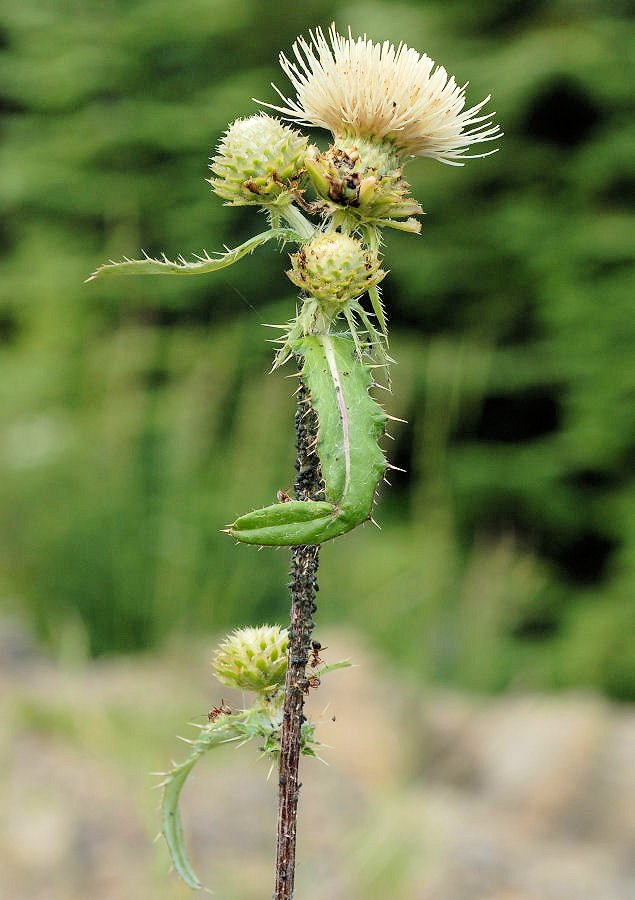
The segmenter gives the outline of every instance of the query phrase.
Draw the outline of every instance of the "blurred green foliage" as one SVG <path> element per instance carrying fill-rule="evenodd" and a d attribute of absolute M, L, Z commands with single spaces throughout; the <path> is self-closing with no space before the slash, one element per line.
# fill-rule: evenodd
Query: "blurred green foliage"
<path fill-rule="evenodd" d="M 202 279 L 126 280 L 83 286 L 83 278 L 107 257 L 211 250 L 243 240 L 263 226 L 254 212 L 224 208 L 205 185 L 206 159 L 229 121 L 257 110 L 251 98 L 272 99 L 270 80 L 286 88 L 276 54 L 313 25 L 330 23 L 424 49 L 469 86 L 472 103 L 491 91 L 505 134 L 499 154 L 456 169 L 421 159 L 406 172 L 427 213 L 422 237 L 389 235 L 386 299 L 393 326 L 394 395 L 385 399 L 390 412 L 407 418 L 388 451 L 408 472 L 383 493 L 377 513 L 383 532 L 368 527 L 325 547 L 322 557 L 320 621 L 352 622 L 419 675 L 482 690 L 593 685 L 618 698 L 635 697 L 634 605 L 635 569 L 633 219 L 627 201 L 635 186 L 635 129 L 629 105 L 635 66 L 627 4 L 602 0 L 510 0 L 273 4 L 259 0 L 137 0 L 130 2 L 16 0 L 6 5 L 0 35 L 1 199 L 0 364 L 0 600 L 27 609 L 43 637 L 59 647 L 70 632 L 83 631 L 93 654 L 152 646 L 174 630 L 197 631 L 286 618 L 286 554 L 235 547 L 218 529 L 249 508 L 271 502 L 278 488 L 289 489 L 293 464 L 291 382 L 267 372 L 272 354 L 261 322 L 284 321 L 294 309 L 293 291 L 283 275 L 284 260 L 268 247 L 234 269 Z"/>

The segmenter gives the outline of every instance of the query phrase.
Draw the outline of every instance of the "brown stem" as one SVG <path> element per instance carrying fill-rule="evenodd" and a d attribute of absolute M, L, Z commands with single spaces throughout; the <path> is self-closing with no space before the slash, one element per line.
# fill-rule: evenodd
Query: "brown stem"
<path fill-rule="evenodd" d="M 298 779 L 304 699 L 304 692 L 307 686 L 306 668 L 311 645 L 311 636 L 314 624 L 312 617 L 317 608 L 315 598 L 318 586 L 316 577 L 319 559 L 319 545 L 292 547 L 290 580 L 291 606 L 289 641 L 279 768 L 279 797 L 274 900 L 292 900 L 294 888 L 298 797 L 301 785 Z M 295 492 L 298 499 L 313 499 L 319 494 L 322 484 L 321 472 L 315 446 L 317 431 L 317 416 L 310 407 L 305 387 L 301 382 L 298 392 L 298 401 L 295 419 L 297 454 Z"/>

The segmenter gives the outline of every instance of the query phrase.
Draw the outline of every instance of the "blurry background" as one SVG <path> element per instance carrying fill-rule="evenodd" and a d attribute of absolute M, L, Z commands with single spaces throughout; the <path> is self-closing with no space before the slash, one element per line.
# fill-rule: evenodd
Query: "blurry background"
<path fill-rule="evenodd" d="M 272 81 L 287 89 L 276 55 L 310 26 L 330 24 L 423 49 L 468 86 L 469 104 L 490 93 L 505 135 L 497 155 L 456 168 L 415 160 L 405 173 L 426 211 L 422 238 L 387 233 L 385 297 L 392 327 L 394 393 L 385 405 L 410 424 L 395 427 L 389 458 L 408 472 L 395 474 L 376 511 L 383 530 L 364 528 L 322 549 L 319 627 L 354 635 L 378 685 L 392 673 L 390 698 L 368 697 L 369 708 L 382 708 L 389 729 L 405 695 L 428 710 L 408 714 L 411 767 L 391 760 L 414 778 L 432 777 L 429 734 L 457 734 L 428 728 L 428 711 L 459 708 L 454 725 L 520 697 L 567 688 L 595 692 L 580 720 L 608 717 L 634 739 L 628 701 L 635 697 L 635 568 L 633 214 L 635 129 L 631 105 L 635 58 L 627 0 L 462 0 L 272 3 L 261 0 L 139 0 L 131 2 L 17 0 L 4 6 L 0 32 L 0 255 L 0 600 L 7 731 L 0 746 L 23 761 L 54 747 L 61 757 L 41 774 L 41 789 L 74 748 L 77 766 L 96 753 L 95 771 L 81 774 L 87 791 L 116 770 L 145 809 L 136 839 L 144 850 L 156 820 L 138 771 L 164 766 L 183 720 L 214 699 L 201 647 L 232 625 L 287 620 L 287 554 L 237 547 L 218 530 L 242 511 L 268 503 L 291 483 L 293 402 L 289 380 L 267 374 L 272 353 L 262 322 L 285 321 L 294 309 L 294 295 L 275 247 L 266 248 L 227 271 L 198 279 L 133 279 L 83 285 L 85 276 L 107 257 L 200 252 L 238 243 L 263 227 L 255 211 L 223 207 L 205 183 L 207 159 L 229 121 L 258 109 L 251 97 L 273 100 Z M 41 848 L 61 833 L 59 800 L 32 833 L 43 794 L 25 804 L 17 767 L 14 814 L 25 818 L 10 859 L 25 897 L 72 897 L 181 896 L 173 880 L 166 884 L 164 848 L 157 849 L 153 883 L 102 885 L 92 854 L 72 841 L 42 865 Z M 397 875 L 426 850 L 402 845 L 404 795 L 394 792 L 390 879 L 325 883 L 326 873 L 305 878 L 302 897 L 510 897 L 552 897 L 546 888 L 461 887 L 421 874 L 403 886 Z M 624 898 L 630 889 L 617 876 L 614 885 L 595 885 L 588 897 Z M 604 773 L 598 754 L 611 729 L 598 727 L 588 766 Z M 51 873 L 72 872 L 80 857 L 87 882 L 53 883 Z M 223 897 L 265 896 L 233 881 L 230 866 Z M 447 775 L 458 791 L 468 790 L 467 763 Z M 377 856 L 381 829 L 369 841 L 359 871 Z M 597 809 L 585 817 L 566 808 L 569 823 L 599 822 Z M 338 794 L 320 827 L 336 829 Z M 360 731 L 335 735 L 331 743 L 353 745 Z M 214 853 L 210 834 L 200 833 L 200 854 Z M 489 872 L 486 852 L 467 867 Z M 519 736 L 529 720 L 509 711 Z M 508 691 L 491 705 L 474 698 Z M 355 758 L 375 754 L 375 737 Z M 346 694 L 347 672 L 332 676 Z"/>

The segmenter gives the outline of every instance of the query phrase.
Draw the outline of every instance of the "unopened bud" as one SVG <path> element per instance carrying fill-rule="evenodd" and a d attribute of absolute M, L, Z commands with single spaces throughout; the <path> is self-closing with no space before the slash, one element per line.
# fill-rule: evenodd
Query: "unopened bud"
<path fill-rule="evenodd" d="M 291 281 L 307 294 L 333 309 L 334 314 L 349 301 L 360 296 L 383 279 L 386 273 L 380 268 L 380 261 L 376 253 L 364 248 L 360 241 L 346 234 L 332 232 L 318 235 L 305 243 L 297 253 L 291 255 L 292 269 L 286 272 Z"/>
<path fill-rule="evenodd" d="M 278 626 L 249 627 L 235 630 L 219 646 L 212 664 L 217 677 L 223 684 L 239 689 L 259 692 L 278 687 L 284 682 L 287 665 L 288 631 Z"/>
<path fill-rule="evenodd" d="M 283 195 L 294 189 L 303 170 L 308 140 L 298 132 L 266 114 L 259 114 L 248 118 L 236 120 L 225 133 L 210 164 L 211 171 L 218 177 L 209 179 L 213 190 L 232 205 L 263 204 L 273 204 Z"/>

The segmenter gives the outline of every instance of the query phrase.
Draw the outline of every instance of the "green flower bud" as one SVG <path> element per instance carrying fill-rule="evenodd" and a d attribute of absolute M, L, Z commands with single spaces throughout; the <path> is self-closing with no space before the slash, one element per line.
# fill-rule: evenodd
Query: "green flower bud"
<path fill-rule="evenodd" d="M 360 296 L 383 279 L 386 274 L 380 267 L 380 261 L 376 253 L 364 248 L 360 241 L 346 234 L 332 232 L 316 236 L 304 244 L 298 252 L 291 255 L 292 269 L 286 272 L 291 281 L 309 295 L 319 301 L 334 315 L 350 301 Z"/>
<path fill-rule="evenodd" d="M 212 665 L 218 679 L 224 684 L 239 689 L 259 692 L 278 687 L 284 683 L 287 665 L 288 631 L 277 626 L 263 626 L 258 627 L 237 629 L 224 640 L 218 648 Z"/>
<path fill-rule="evenodd" d="M 378 143 L 358 137 L 349 139 L 341 139 L 337 146 L 332 146 L 323 154 L 314 147 L 310 148 L 305 161 L 306 168 L 317 194 L 327 203 L 333 216 L 344 213 L 353 224 L 361 222 L 381 226 L 388 226 L 416 233 L 420 232 L 420 223 L 411 217 L 424 213 L 421 206 L 409 193 L 409 186 L 403 178 L 398 154 L 390 142 Z"/>
<path fill-rule="evenodd" d="M 217 177 L 208 179 L 214 191 L 231 205 L 271 204 L 286 196 L 295 188 L 304 168 L 304 157 L 306 153 L 308 140 L 302 134 L 263 113 L 243 119 L 239 119 L 232 123 L 223 137 L 210 164 L 210 168 Z"/>

